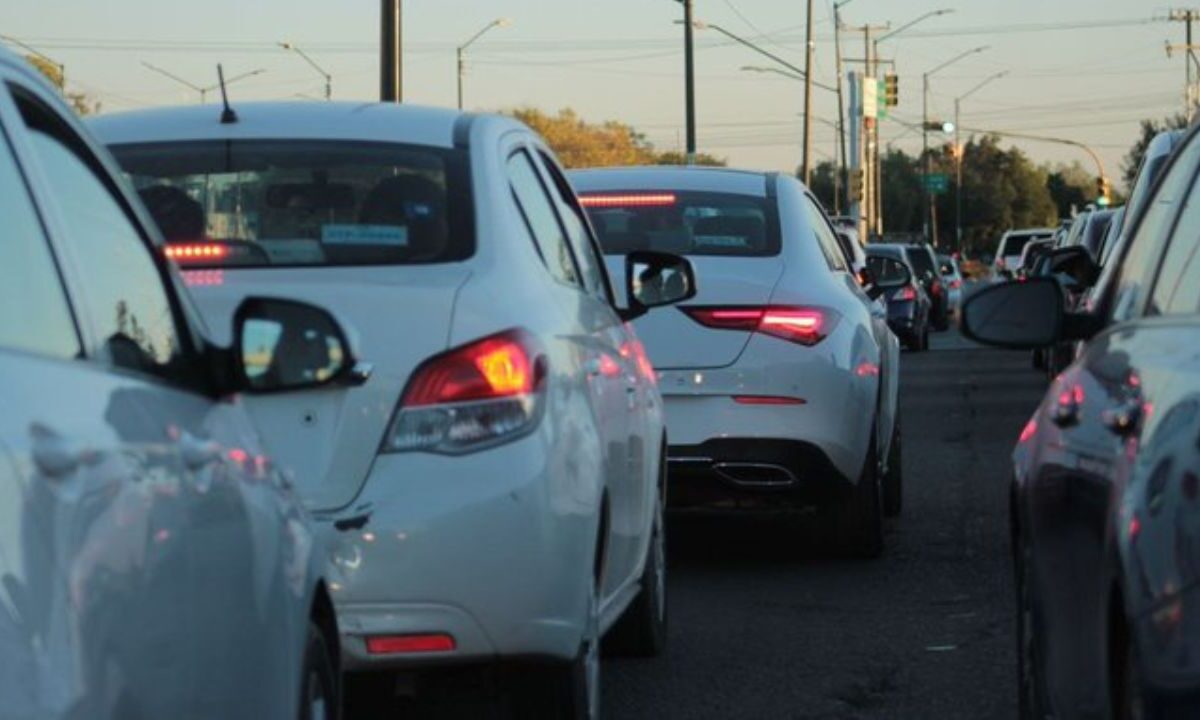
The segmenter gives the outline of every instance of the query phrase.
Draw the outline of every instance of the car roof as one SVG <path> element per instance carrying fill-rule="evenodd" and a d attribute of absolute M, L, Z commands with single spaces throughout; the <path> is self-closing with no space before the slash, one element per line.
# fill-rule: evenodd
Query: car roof
<path fill-rule="evenodd" d="M 777 175 L 773 173 L 712 167 L 658 166 L 642 166 L 575 170 L 568 173 L 571 182 L 579 193 L 627 190 L 667 190 L 728 193 L 763 197 L 767 195 L 768 181 Z"/>
<path fill-rule="evenodd" d="M 88 120 L 92 131 L 108 145 L 224 139 L 302 139 L 391 142 L 446 148 L 454 148 L 456 123 L 467 115 L 454 110 L 393 103 L 276 101 L 272 102 L 233 102 L 238 121 L 221 124 L 221 106 L 212 104 L 149 109 L 100 115 Z M 520 123 L 504 118 L 516 127 Z"/>

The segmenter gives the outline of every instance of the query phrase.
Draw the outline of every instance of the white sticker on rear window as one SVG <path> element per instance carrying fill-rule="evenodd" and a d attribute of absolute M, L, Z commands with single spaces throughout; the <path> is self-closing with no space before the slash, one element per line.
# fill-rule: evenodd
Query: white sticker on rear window
<path fill-rule="evenodd" d="M 696 242 L 703 245 L 725 247 L 742 247 L 746 245 L 746 238 L 741 236 L 736 236 L 696 235 Z"/>
<path fill-rule="evenodd" d="M 331 224 L 322 226 L 321 243 L 336 245 L 365 245 L 396 246 L 403 247 L 408 245 L 408 228 L 404 226 L 376 225 Z"/>

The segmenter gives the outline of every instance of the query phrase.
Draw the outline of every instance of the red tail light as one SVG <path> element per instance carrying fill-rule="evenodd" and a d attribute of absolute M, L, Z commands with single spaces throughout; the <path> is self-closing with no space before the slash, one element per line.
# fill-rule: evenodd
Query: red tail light
<path fill-rule="evenodd" d="M 893 297 L 893 301 L 915 301 L 917 297 L 916 290 L 910 284 L 900 289 Z"/>
<path fill-rule="evenodd" d="M 371 636 L 366 639 L 367 652 L 372 655 L 441 652 L 448 652 L 456 649 L 456 643 L 454 638 L 447 634 L 424 634 L 381 636 Z"/>
<path fill-rule="evenodd" d="M 935 296 L 940 296 L 943 291 L 943 287 L 941 283 L 935 280 L 931 285 L 931 294 Z"/>
<path fill-rule="evenodd" d="M 164 252 L 167 258 L 179 263 L 196 262 L 209 262 L 226 258 L 229 254 L 229 246 L 215 243 L 176 243 L 165 245 Z"/>
<path fill-rule="evenodd" d="M 955 279 L 950 282 L 950 289 L 955 290 L 960 289 L 962 285 L 962 281 L 958 279 Z"/>
<path fill-rule="evenodd" d="M 669 193 L 652 194 L 599 195 L 585 195 L 579 197 L 580 204 L 585 208 L 592 207 L 604 208 L 609 207 L 641 207 L 668 206 L 676 204 L 676 195 Z"/>
<path fill-rule="evenodd" d="M 530 334 L 516 330 L 491 336 L 433 357 L 414 371 L 380 452 L 430 451 L 452 454 L 466 453 L 512 440 L 534 430 L 542 413 L 542 386 L 547 373 L 547 362 Z"/>
<path fill-rule="evenodd" d="M 683 308 L 684 312 L 702 325 L 717 329 L 755 331 L 807 346 L 815 345 L 831 333 L 838 320 L 837 314 L 831 310 L 812 307 L 769 306 L 765 307 L 699 307 Z"/>
<path fill-rule="evenodd" d="M 401 404 L 405 407 L 412 407 L 489 399 L 532 393 L 538 380 L 533 358 L 521 333 L 507 333 L 488 338 L 452 351 L 430 361 L 420 369 L 411 381 Z"/>

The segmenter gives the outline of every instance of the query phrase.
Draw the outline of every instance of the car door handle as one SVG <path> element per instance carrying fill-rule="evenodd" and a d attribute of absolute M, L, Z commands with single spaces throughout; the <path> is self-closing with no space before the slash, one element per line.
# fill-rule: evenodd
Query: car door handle
<path fill-rule="evenodd" d="M 1128 436 L 1134 432 L 1142 413 L 1142 403 L 1138 401 L 1129 401 L 1115 407 L 1104 410 L 1101 415 L 1101 420 L 1103 424 L 1110 432 L 1121 437 Z"/>

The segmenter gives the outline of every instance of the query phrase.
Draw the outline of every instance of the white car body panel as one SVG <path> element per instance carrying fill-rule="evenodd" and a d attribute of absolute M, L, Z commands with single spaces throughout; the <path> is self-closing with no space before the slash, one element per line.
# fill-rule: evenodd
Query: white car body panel
<path fill-rule="evenodd" d="M 252 399 L 251 412 L 290 424 L 291 430 L 273 430 L 264 442 L 283 464 L 292 464 L 310 505 L 339 509 L 321 515 L 330 523 L 352 520 L 355 528 L 338 533 L 333 554 L 346 579 L 333 592 L 342 631 L 344 660 L 349 669 L 397 667 L 517 655 L 570 659 L 580 647 L 604 501 L 609 514 L 599 601 L 602 631 L 610 627 L 637 593 L 657 501 L 664 428 L 662 404 L 653 376 L 646 377 L 625 350 L 638 343 L 631 327 L 620 322 L 610 304 L 552 280 L 512 200 L 506 168 L 509 153 L 521 149 L 549 152 L 531 130 L 505 117 L 468 117 L 454 112 L 385 105 L 266 103 L 238 105 L 241 122 L 226 127 L 211 122 L 211 113 L 190 108 L 96 119 L 93 127 L 109 145 L 222 138 L 321 139 L 452 146 L 469 142 L 476 239 L 474 256 L 460 263 L 413 266 L 223 269 L 223 286 L 194 288 L 200 305 L 214 322 L 241 294 L 271 290 L 328 304 L 357 335 L 357 357 L 374 366 L 373 376 L 360 388 L 331 390 L 311 399 Z M 416 364 L 437 353 L 512 328 L 522 328 L 537 338 L 549 359 L 545 414 L 533 435 L 456 457 L 423 452 L 376 454 L 402 391 Z M 449 632 L 457 641 L 454 652 L 372 657 L 364 648 L 367 635 Z M 310 406 L 330 415 L 315 433 L 300 433 L 295 425 Z"/>
<path fill-rule="evenodd" d="M 0 347 L 0 492 L 0 695 L 4 717 L 115 720 L 134 717 L 211 718 L 298 718 L 304 655 L 315 598 L 333 570 L 318 528 L 264 456 L 256 430 L 238 399 L 219 400 L 137 373 L 114 370 L 96 358 L 102 342 L 89 319 L 94 309 L 79 301 L 82 266 L 58 199 L 6 87 L 18 88 L 55 115 L 104 169 L 116 169 L 100 146 L 92 145 L 73 112 L 22 59 L 0 50 L 0 161 L 8 162 L 9 143 L 20 165 L 76 311 L 84 359 L 59 360 Z M 118 195 L 131 196 L 118 181 Z M 185 334 L 202 328 L 181 326 Z"/>
<path fill-rule="evenodd" d="M 782 305 L 817 306 L 834 310 L 841 318 L 832 334 L 811 348 L 759 333 L 705 328 L 676 308 L 634 322 L 659 373 L 672 447 L 697 445 L 715 439 L 774 439 L 803 441 L 822 449 L 845 482 L 856 483 L 860 475 L 872 430 L 876 430 L 881 455 L 887 451 L 896 414 L 899 358 L 898 342 L 886 325 L 886 312 L 880 303 L 869 301 L 849 272 L 831 273 L 802 212 L 803 186 L 789 178 L 720 170 L 648 169 L 574 171 L 572 181 L 581 194 L 699 190 L 766 196 L 766 182 L 776 183 L 783 249 L 779 255 L 767 257 L 688 256 L 696 269 L 698 294 L 688 305 Z M 733 394 L 802 397 L 804 405 L 750 406 L 735 403 Z M 608 256 L 610 270 L 623 262 L 622 256 Z M 727 349 L 723 355 L 713 352 L 719 342 Z M 741 346 L 736 356 L 726 348 Z"/>

